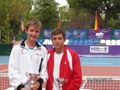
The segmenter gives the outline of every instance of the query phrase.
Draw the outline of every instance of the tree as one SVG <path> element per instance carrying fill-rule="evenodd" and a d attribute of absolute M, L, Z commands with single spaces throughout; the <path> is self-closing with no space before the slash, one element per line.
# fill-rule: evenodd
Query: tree
<path fill-rule="evenodd" d="M 108 28 L 108 21 L 109 21 L 111 17 L 115 19 L 118 18 L 118 14 L 120 11 L 120 0 L 98 0 L 100 1 L 96 0 L 67 0 L 68 4 L 69 4 L 70 8 L 80 9 L 81 8 L 87 10 L 87 12 L 92 13 L 90 14 L 95 15 L 95 11 L 98 11 L 99 16 L 104 15 L 105 17 L 103 21 L 104 21 L 104 26 L 102 27 L 107 28 Z"/>
<path fill-rule="evenodd" d="M 59 9 L 60 17 L 62 25 L 62 27 L 63 29 L 70 28 L 71 16 L 70 17 L 69 7 L 67 6 L 60 6 Z"/>
<path fill-rule="evenodd" d="M 59 8 L 61 15 L 62 22 L 62 26 L 64 29 L 69 28 L 74 29 L 78 29 L 82 28 L 80 29 L 87 28 L 91 28 L 92 25 L 90 24 L 94 24 L 91 22 L 94 20 L 90 20 L 94 18 L 93 16 L 86 12 L 86 10 L 82 9 L 78 8 L 80 9 L 70 8 L 68 7 L 70 6 L 62 6 Z M 87 17 L 89 16 L 92 18 Z"/>
<path fill-rule="evenodd" d="M 32 17 L 31 13 L 30 13 L 32 6 L 32 0 L 1 0 L 0 3 L 0 19 L 1 17 L 0 22 L 0 29 L 2 32 L 1 31 L 2 35 L 1 33 L 3 42 L 3 43 L 7 44 L 5 43 L 10 43 L 10 41 L 11 41 L 13 37 L 17 37 L 17 39 L 21 39 L 21 26 L 20 28 L 21 16 L 23 16 L 26 22 L 30 17 Z M 7 34 L 9 33 L 10 35 Z M 8 40 L 9 37 L 9 42 Z"/>
<path fill-rule="evenodd" d="M 35 14 L 33 15 L 36 15 L 37 18 L 41 21 L 43 25 L 43 29 L 51 29 L 57 27 L 58 13 L 57 6 L 59 5 L 54 1 L 56 0 L 35 0 L 34 3 L 34 10 L 31 12 Z"/>
<path fill-rule="evenodd" d="M 6 25 L 1 26 L 1 31 L 3 32 L 2 35 L 3 33 L 2 38 L 3 40 L 2 41 L 6 44 L 12 43 L 10 41 L 10 35 L 12 31 L 12 29 L 10 29 L 10 19 L 8 14 L 7 17 L 4 23 Z"/>

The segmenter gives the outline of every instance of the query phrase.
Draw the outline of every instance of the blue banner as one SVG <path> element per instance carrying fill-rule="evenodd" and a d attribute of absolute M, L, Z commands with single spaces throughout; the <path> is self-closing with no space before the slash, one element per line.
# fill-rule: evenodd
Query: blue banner
<path fill-rule="evenodd" d="M 65 30 L 67 40 L 68 39 L 87 39 L 88 37 L 87 38 L 88 34 L 87 36 L 87 30 L 85 29 L 70 29 L 68 30 L 69 29 Z M 51 37 L 51 35 L 52 29 L 44 29 L 43 32 L 43 39 L 50 39 Z"/>
<path fill-rule="evenodd" d="M 66 38 L 69 39 L 87 39 L 88 38 L 87 35 L 87 29 L 67 29 L 65 30 L 66 34 Z"/>
<path fill-rule="evenodd" d="M 120 29 L 115 29 L 114 32 L 114 39 L 120 39 Z"/>
<path fill-rule="evenodd" d="M 43 29 L 43 39 L 50 39 L 51 37 L 51 35 L 52 29 Z"/>

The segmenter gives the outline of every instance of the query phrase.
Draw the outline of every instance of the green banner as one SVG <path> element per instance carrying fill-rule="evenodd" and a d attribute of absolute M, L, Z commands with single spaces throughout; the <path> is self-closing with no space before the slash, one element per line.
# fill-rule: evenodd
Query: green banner
<path fill-rule="evenodd" d="M 12 44 L 1 44 L 0 47 L 0 56 L 5 56 L 10 55 L 11 50 L 12 48 Z"/>

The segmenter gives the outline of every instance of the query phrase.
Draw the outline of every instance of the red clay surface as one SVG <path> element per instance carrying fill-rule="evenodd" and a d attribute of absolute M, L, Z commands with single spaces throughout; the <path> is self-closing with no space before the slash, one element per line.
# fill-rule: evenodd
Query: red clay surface
<path fill-rule="evenodd" d="M 115 67 L 101 66 L 82 66 L 82 75 L 85 76 L 120 76 L 120 65 L 119 67 Z M 87 81 L 85 84 L 83 89 L 99 90 L 120 90 L 120 80 L 116 81 L 112 80 L 113 81 Z M 10 87 L 8 79 L 8 77 L 1 77 L 0 75 L 0 90 L 4 90 L 9 87 Z M 0 65 L 0 73 L 6 73 L 7 75 L 7 70 L 8 66 L 6 65 Z M 84 84 L 84 79 L 83 82 Z"/>
<path fill-rule="evenodd" d="M 83 76 L 120 76 L 120 65 L 119 67 L 115 66 L 117 67 L 112 67 L 108 66 L 110 67 L 106 66 L 82 66 L 82 72 Z"/>
<path fill-rule="evenodd" d="M 88 76 L 91 78 L 89 82 L 89 80 L 85 83 L 85 82 L 83 79 L 83 84 L 84 82 L 85 84 L 83 89 L 99 90 L 120 90 L 120 79 L 118 80 L 112 80 L 108 81 L 110 80 L 106 81 L 108 80 L 102 80 L 104 81 L 96 80 L 101 78 L 93 79 L 94 78 L 89 76 L 108 76 L 108 77 L 111 76 L 117 77 L 116 76 L 118 77 L 119 76 L 120 78 L 120 71 L 120 66 L 118 67 L 119 66 L 115 67 L 101 66 L 82 66 L 82 72 L 83 76 Z"/>
<path fill-rule="evenodd" d="M 8 67 L 8 65 L 6 64 L 0 64 L 0 73 L 7 73 Z"/>
<path fill-rule="evenodd" d="M 6 77 L 8 71 L 8 65 L 4 64 L 1 64 L 0 67 L 0 90 L 4 90 L 8 88 L 9 86 L 10 88 L 8 77 Z M 2 74 L 6 74 L 6 75 L 2 75 Z"/>

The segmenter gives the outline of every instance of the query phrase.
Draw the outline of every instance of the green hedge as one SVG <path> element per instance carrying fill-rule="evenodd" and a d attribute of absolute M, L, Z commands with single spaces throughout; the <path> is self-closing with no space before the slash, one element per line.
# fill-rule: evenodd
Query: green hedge
<path fill-rule="evenodd" d="M 5 56 L 10 55 L 11 50 L 12 48 L 12 44 L 1 44 L 0 47 L 0 56 Z"/>

